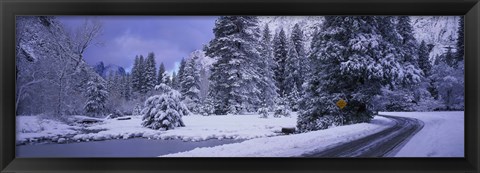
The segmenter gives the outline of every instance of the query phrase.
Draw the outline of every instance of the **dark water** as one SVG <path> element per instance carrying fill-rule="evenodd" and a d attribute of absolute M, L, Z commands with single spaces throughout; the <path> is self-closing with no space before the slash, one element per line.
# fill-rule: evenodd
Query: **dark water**
<path fill-rule="evenodd" d="M 194 142 L 190 141 L 185 142 L 179 139 L 165 140 L 151 140 L 143 138 L 134 138 L 125 140 L 121 139 L 113 140 L 86 142 L 63 144 L 46 144 L 28 145 L 16 146 L 16 156 L 25 158 L 40 157 L 44 158 L 47 157 L 156 157 L 162 155 L 180 152 L 187 151 L 200 147 L 209 147 L 232 143 L 242 142 L 242 140 L 225 139 L 221 140 L 215 139 Z"/>

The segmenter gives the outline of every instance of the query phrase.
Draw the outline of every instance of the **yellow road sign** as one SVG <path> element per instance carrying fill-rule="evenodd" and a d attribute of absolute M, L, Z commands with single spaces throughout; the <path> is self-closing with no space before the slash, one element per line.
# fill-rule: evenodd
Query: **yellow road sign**
<path fill-rule="evenodd" d="M 347 102 L 345 100 L 341 99 L 340 100 L 336 102 L 336 105 L 341 109 L 343 109 L 347 104 Z"/>

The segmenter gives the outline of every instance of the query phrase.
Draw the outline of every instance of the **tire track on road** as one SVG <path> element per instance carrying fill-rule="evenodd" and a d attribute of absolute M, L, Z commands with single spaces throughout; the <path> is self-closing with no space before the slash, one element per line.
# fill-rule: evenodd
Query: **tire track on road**
<path fill-rule="evenodd" d="M 345 143 L 340 144 L 332 148 L 311 154 L 307 154 L 302 156 L 309 157 L 385 157 L 394 156 L 408 140 L 424 127 L 424 123 L 417 119 L 412 118 L 402 117 L 383 115 L 377 115 L 388 118 L 394 121 L 395 125 L 384 130 L 359 139 Z"/>

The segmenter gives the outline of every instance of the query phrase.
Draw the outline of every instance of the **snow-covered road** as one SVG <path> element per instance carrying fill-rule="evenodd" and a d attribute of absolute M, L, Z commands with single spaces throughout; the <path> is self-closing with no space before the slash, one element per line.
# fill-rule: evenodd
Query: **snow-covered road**
<path fill-rule="evenodd" d="M 298 134 L 252 139 L 240 143 L 228 144 L 215 147 L 210 147 L 198 148 L 190 151 L 160 156 L 162 157 L 296 157 L 311 156 L 315 154 L 320 154 L 327 150 L 334 151 L 336 147 L 343 145 L 349 146 L 342 148 L 348 151 L 344 151 L 337 148 L 335 153 L 344 153 L 332 155 L 365 157 L 369 156 L 400 157 L 464 157 L 464 111 L 450 111 L 448 112 L 380 112 L 381 116 L 375 116 L 371 122 L 334 127 L 327 129 Z M 353 153 L 345 154 L 349 151 Z"/>
<path fill-rule="evenodd" d="M 356 140 L 341 144 L 330 149 L 325 150 L 317 153 L 305 155 L 303 156 L 310 157 L 386 157 L 395 155 L 402 146 L 414 135 L 423 128 L 424 124 L 423 122 L 419 120 L 414 118 L 400 117 L 395 116 L 379 115 L 391 119 L 395 124 L 395 125 L 384 130 L 362 138 Z"/>
<path fill-rule="evenodd" d="M 448 111 L 444 112 L 438 111 L 440 112 L 380 112 L 380 114 L 385 115 L 398 116 L 402 117 L 415 118 L 425 123 L 424 127 L 405 144 L 395 156 L 396 157 L 465 157 L 465 115 L 463 111 Z"/>

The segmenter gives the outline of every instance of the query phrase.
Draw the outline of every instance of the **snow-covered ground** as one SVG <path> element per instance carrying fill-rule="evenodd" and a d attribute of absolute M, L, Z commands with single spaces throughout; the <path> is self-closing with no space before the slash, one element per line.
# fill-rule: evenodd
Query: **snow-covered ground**
<path fill-rule="evenodd" d="M 424 122 L 424 127 L 414 136 L 405 145 L 396 155 L 395 157 L 464 157 L 464 140 L 465 142 L 464 134 L 464 111 L 459 112 L 380 112 L 380 114 L 415 118 Z"/>
<path fill-rule="evenodd" d="M 130 120 L 120 120 L 110 119 L 101 124 L 90 127 L 87 129 L 107 129 L 94 134 L 80 134 L 75 136 L 74 139 L 76 140 L 97 139 L 95 140 L 118 138 L 141 137 L 159 139 L 180 139 L 192 141 L 204 140 L 213 138 L 218 139 L 230 138 L 231 139 L 249 139 L 261 137 L 266 137 L 279 135 L 282 127 L 295 127 L 296 123 L 296 116 L 279 118 L 274 118 L 272 117 L 267 119 L 259 118 L 259 115 L 236 115 L 214 116 L 205 116 L 194 115 L 190 116 L 186 116 L 182 118 L 186 126 L 187 127 L 178 127 L 172 130 L 162 131 L 149 129 L 141 126 L 141 116 L 135 116 Z"/>
<path fill-rule="evenodd" d="M 69 139 L 75 141 L 85 141 L 115 139 L 126 139 L 136 137 L 140 137 L 156 139 L 181 139 L 190 141 L 194 141 L 212 139 L 248 139 L 281 135 L 280 131 L 282 127 L 295 127 L 297 118 L 295 113 L 290 117 L 275 118 L 271 116 L 267 119 L 263 118 L 259 118 L 259 115 L 236 115 L 214 116 L 205 116 L 195 115 L 182 117 L 186 127 L 179 127 L 172 130 L 164 131 L 154 130 L 141 126 L 142 116 L 132 116 L 130 120 L 105 119 L 103 122 L 94 124 L 83 128 L 74 126 L 70 126 L 58 121 L 48 120 L 38 120 L 38 116 L 17 116 L 17 143 L 22 143 L 26 141 L 34 141 L 44 139 L 61 138 L 67 134 L 74 136 Z M 83 133 L 84 130 L 96 132 L 94 133 Z M 46 126 L 43 129 L 39 126 Z"/>
<path fill-rule="evenodd" d="M 239 143 L 222 145 L 220 146 L 199 148 L 186 152 L 165 155 L 161 157 L 283 157 L 298 156 L 327 149 L 337 144 L 355 140 L 382 130 L 393 125 L 393 121 L 377 115 L 371 123 L 365 123 L 335 127 L 324 130 L 292 135 L 280 135 L 281 127 L 295 127 L 297 117 L 294 113 L 292 117 L 274 118 L 270 116 L 267 120 L 256 115 L 199 116 L 195 115 L 182 117 L 187 126 L 165 131 L 153 130 L 141 126 L 141 116 L 132 116 L 130 120 L 105 119 L 99 123 L 84 127 L 73 125 L 68 125 L 59 121 L 40 118 L 36 116 L 17 116 L 17 142 L 34 142 L 48 139 L 53 142 L 66 138 L 66 142 L 117 139 L 124 139 L 138 137 L 157 139 L 182 139 L 186 141 L 195 141 L 211 139 L 250 139 Z M 424 127 L 402 147 L 394 157 L 464 157 L 464 112 L 381 112 L 379 114 L 416 118 L 424 122 Z"/>
<path fill-rule="evenodd" d="M 252 139 L 240 143 L 220 145 L 222 146 L 198 148 L 190 151 L 166 155 L 160 157 L 288 157 L 297 156 L 330 148 L 338 144 L 358 139 L 383 130 L 393 125 L 393 122 L 389 119 L 377 116 L 369 123 L 363 123 L 351 125 L 334 127 L 328 129 L 299 134 L 264 138 Z"/>

